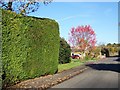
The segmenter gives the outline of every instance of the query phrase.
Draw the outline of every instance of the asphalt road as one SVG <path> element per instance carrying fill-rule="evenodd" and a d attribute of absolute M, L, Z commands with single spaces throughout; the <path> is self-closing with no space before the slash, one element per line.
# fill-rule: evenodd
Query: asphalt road
<path fill-rule="evenodd" d="M 52 87 L 53 88 L 117 88 L 119 87 L 118 82 L 119 78 L 118 75 L 120 72 L 120 59 L 117 57 L 111 57 L 106 60 L 97 61 L 96 63 L 92 63 L 87 65 L 85 65 L 89 68 L 82 73 L 66 81 L 64 81 L 64 82 Z"/>

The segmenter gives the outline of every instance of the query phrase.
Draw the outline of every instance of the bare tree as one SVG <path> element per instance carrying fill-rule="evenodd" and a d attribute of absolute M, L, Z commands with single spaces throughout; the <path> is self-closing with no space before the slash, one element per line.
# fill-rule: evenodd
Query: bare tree
<path fill-rule="evenodd" d="M 7 2 L 6 2 L 3 0 L 1 0 L 0 3 L 0 7 L 7 10 L 10 10 L 19 14 L 26 15 L 32 12 L 33 12 L 37 11 L 40 6 L 40 3 L 42 2 L 36 2 L 33 0 L 26 0 L 26 2 L 19 2 L 21 1 L 17 2 L 19 1 L 10 0 Z M 52 0 L 43 0 L 42 3 L 46 5 L 47 5 L 47 4 L 52 2 Z"/>

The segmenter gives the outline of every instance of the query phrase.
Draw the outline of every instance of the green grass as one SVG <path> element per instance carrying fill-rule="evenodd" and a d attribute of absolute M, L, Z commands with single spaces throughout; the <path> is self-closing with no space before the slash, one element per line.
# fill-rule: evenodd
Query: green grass
<path fill-rule="evenodd" d="M 97 61 L 95 60 L 83 60 L 75 59 L 71 59 L 71 62 L 69 63 L 63 64 L 59 64 L 58 67 L 58 72 L 62 72 L 62 71 L 70 69 L 84 64 L 85 62 L 92 61 Z"/>
<path fill-rule="evenodd" d="M 70 63 L 63 64 L 59 64 L 58 67 L 58 72 L 60 72 L 65 70 L 70 69 L 74 67 L 79 66 L 83 64 L 84 63 L 77 59 L 72 60 L 74 59 L 72 59 Z"/>

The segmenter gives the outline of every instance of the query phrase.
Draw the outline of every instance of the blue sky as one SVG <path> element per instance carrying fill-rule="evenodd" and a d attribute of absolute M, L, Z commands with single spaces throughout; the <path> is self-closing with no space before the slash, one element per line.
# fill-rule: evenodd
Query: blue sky
<path fill-rule="evenodd" d="M 68 33 L 69 33 L 71 28 L 74 27 L 76 27 L 82 25 L 91 25 L 91 26 L 94 30 L 96 34 L 97 42 L 98 43 L 117 43 L 118 41 L 118 3 L 116 2 L 52 2 L 46 6 L 42 4 L 41 5 L 38 11 L 28 14 L 31 16 L 39 17 L 50 18 L 55 20 L 59 23 L 60 35 L 60 36 L 65 38 L 68 42 Z"/>

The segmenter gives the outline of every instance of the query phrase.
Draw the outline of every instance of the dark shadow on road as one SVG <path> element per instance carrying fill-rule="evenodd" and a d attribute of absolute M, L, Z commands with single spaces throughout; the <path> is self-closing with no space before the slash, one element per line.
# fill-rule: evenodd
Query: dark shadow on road
<path fill-rule="evenodd" d="M 99 70 L 112 71 L 120 73 L 120 64 L 109 64 L 100 63 L 96 64 L 89 64 L 85 65 L 88 66 L 93 69 Z M 120 58 L 117 59 L 113 61 L 118 61 L 119 63 L 120 59 Z"/>
<path fill-rule="evenodd" d="M 119 58 L 113 61 L 117 61 L 120 62 L 120 57 L 117 57 Z"/>
<path fill-rule="evenodd" d="M 119 57 L 119 55 L 114 55 L 116 56 L 108 56 L 111 57 Z"/>

